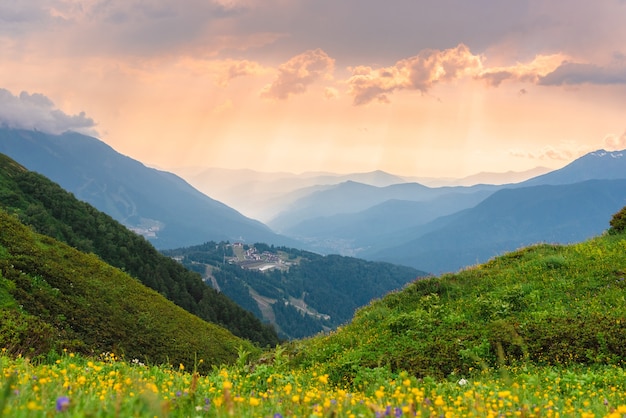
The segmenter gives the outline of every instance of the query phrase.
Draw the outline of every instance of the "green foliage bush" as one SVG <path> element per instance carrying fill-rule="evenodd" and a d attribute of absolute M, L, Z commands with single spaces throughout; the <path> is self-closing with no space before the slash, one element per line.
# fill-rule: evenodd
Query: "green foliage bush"
<path fill-rule="evenodd" d="M 56 348 L 56 344 L 59 340 L 58 331 L 54 327 L 34 316 L 29 315 L 13 309 L 5 309 L 0 309 L 0 347 L 4 348 L 8 354 L 13 356 L 36 357 L 41 357 Z"/>
<path fill-rule="evenodd" d="M 622 233 L 626 231 L 626 206 L 616 213 L 615 213 L 610 221 L 610 227 L 608 231 L 611 234 L 617 234 Z"/>

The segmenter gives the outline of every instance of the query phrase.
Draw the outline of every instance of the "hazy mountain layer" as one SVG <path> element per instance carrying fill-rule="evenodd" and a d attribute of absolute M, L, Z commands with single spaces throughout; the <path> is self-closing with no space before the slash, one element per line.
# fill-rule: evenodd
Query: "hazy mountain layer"
<path fill-rule="evenodd" d="M 626 151 L 614 151 L 610 152 L 603 150 L 598 150 L 587 154 L 579 158 L 562 168 L 528 180 L 519 184 L 519 186 L 548 185 L 570 184 L 587 180 L 598 179 L 622 179 L 626 178 Z"/>
<path fill-rule="evenodd" d="M 149 239 L 158 248 L 172 248 L 201 243 L 210 240 L 243 240 L 251 242 L 259 241 L 282 244 L 292 242 L 275 234 L 262 223 L 245 217 L 233 209 L 204 195 L 180 178 L 170 173 L 148 168 L 139 162 L 120 154 L 104 143 L 94 138 L 75 133 L 52 135 L 41 132 L 0 128 L 0 151 L 31 170 L 41 173 L 74 194 L 78 198 L 87 202 Z"/>
<path fill-rule="evenodd" d="M 198 170 L 186 169 L 181 169 L 177 171 L 199 190 L 235 208 L 248 216 L 267 222 L 296 200 L 322 188 L 348 181 L 352 181 L 380 187 L 406 182 L 402 177 L 379 171 L 367 173 L 356 173 L 345 175 L 330 173 L 307 172 L 298 175 L 280 172 L 272 173 L 259 172 L 251 170 L 243 170 L 207 168 Z"/>
<path fill-rule="evenodd" d="M 508 184 L 523 181 L 550 171 L 547 167 L 539 167 L 521 172 L 490 173 L 484 172 L 458 179 L 449 178 L 410 177 L 395 175 L 378 170 L 373 172 L 344 174 L 317 172 L 307 172 L 300 174 L 281 172 L 262 172 L 246 169 L 233 169 L 192 167 L 190 168 L 180 168 L 173 170 L 199 190 L 253 218 L 268 222 L 296 201 L 316 191 L 326 189 L 334 185 L 350 181 L 378 187 L 382 187 L 404 183 L 418 183 L 431 187 L 456 186 L 470 186 L 478 184 Z"/>
<path fill-rule="evenodd" d="M 287 235 L 298 239 L 309 248 L 324 253 L 338 253 L 408 265 L 431 272 L 454 271 L 465 266 L 484 261 L 498 254 L 537 242 L 553 242 L 566 243 L 578 241 L 600 233 L 607 220 L 623 205 L 626 194 L 618 183 L 582 184 L 586 180 L 597 179 L 603 182 L 612 179 L 626 179 L 626 160 L 621 152 L 608 152 L 601 150 L 586 155 L 559 170 L 517 184 L 499 185 L 478 185 L 470 187 L 427 187 L 413 182 L 383 187 L 376 187 L 350 182 L 344 183 L 311 193 L 297 200 L 269 224 Z M 552 185 L 552 189 L 538 186 Z"/>
<path fill-rule="evenodd" d="M 472 208 L 438 219 L 426 227 L 418 227 L 405 234 L 404 239 L 413 234 L 415 238 L 386 249 L 363 255 L 376 259 L 414 266 L 435 273 L 457 270 L 465 266 L 483 262 L 496 255 L 528 245 L 541 242 L 554 243 L 574 243 L 602 233 L 614 213 L 626 204 L 626 179 L 620 180 L 594 180 L 564 185 L 547 185 L 500 190 Z"/>
<path fill-rule="evenodd" d="M 278 231 L 287 231 L 305 221 L 322 217 L 327 217 L 342 214 L 353 214 L 363 211 L 390 200 L 400 200 L 422 202 L 428 202 L 440 197 L 452 194 L 458 195 L 494 191 L 501 187 L 489 185 L 478 185 L 470 187 L 448 187 L 432 188 L 416 183 L 405 183 L 382 187 L 377 187 L 355 182 L 349 181 L 310 194 L 296 201 L 268 223 L 273 228 Z"/>

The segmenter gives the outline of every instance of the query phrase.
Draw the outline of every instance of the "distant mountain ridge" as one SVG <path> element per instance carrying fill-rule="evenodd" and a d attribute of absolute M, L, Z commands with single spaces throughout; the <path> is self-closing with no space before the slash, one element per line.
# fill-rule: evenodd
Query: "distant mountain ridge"
<path fill-rule="evenodd" d="M 564 240 L 566 235 L 586 238 L 588 233 L 601 234 L 600 219 L 605 223 L 621 205 L 622 191 L 616 183 L 606 183 L 612 180 L 626 179 L 626 160 L 623 152 L 599 150 L 588 154 L 557 170 L 517 183 L 490 185 L 432 187 L 419 183 L 395 182 L 402 179 L 384 172 L 358 173 L 344 181 L 335 183 L 342 177 L 325 173 L 308 173 L 297 179 L 278 173 L 267 173 L 258 179 L 259 192 L 248 194 L 248 200 L 266 215 L 275 213 L 267 222 L 280 236 L 261 223 L 245 217 L 227 206 L 203 195 L 177 176 L 142 166 L 141 175 L 130 175 L 123 164 L 117 165 L 120 155 L 108 160 L 110 151 L 101 142 L 95 156 L 77 149 L 66 150 L 56 144 L 79 134 L 54 136 L 28 131 L 13 131 L 0 129 L 0 148 L 13 142 L 2 137 L 44 137 L 38 152 L 22 152 L 21 158 L 32 160 L 64 178 L 75 194 L 91 195 L 109 213 L 117 213 L 130 227 L 150 235 L 158 249 L 185 247 L 209 240 L 260 242 L 310 250 L 325 254 L 334 253 L 403 264 L 432 272 L 450 271 L 520 245 L 539 241 Z M 504 230 L 524 231 L 505 245 L 497 233 L 486 235 L 480 230 L 468 230 L 467 235 L 455 235 L 448 229 L 461 227 L 457 220 L 478 228 L 508 224 Z M 423 247 L 435 247 L 431 243 L 446 241 L 448 257 L 429 257 L 427 267 L 418 264 Z M 239 196 L 245 198 L 251 171 L 232 170 L 231 176 L 243 176 L 239 179 L 217 178 L 226 189 L 229 184 L 240 184 Z M 577 223 L 560 214 L 573 214 L 572 208 L 589 199 L 595 203 L 593 211 L 576 213 L 581 219 Z M 521 213 L 518 209 L 526 206 L 519 196 L 547 205 L 540 211 Z M 517 208 L 508 208 L 505 202 L 489 197 L 505 190 L 515 191 L 508 198 L 519 203 Z M 555 219 L 544 230 L 532 231 L 523 222 L 536 227 L 542 223 L 541 217 Z M 127 173 L 124 178 L 112 176 L 103 181 L 96 181 L 104 171 L 109 176 L 111 171 Z M 492 220 L 481 224 L 479 211 L 491 212 Z M 84 162 L 78 161 L 78 154 L 88 156 L 94 167 L 86 167 Z M 551 197 L 539 186 L 554 186 Z M 595 191 L 583 182 L 598 180 Z M 281 184 L 292 188 L 289 193 L 281 194 Z M 380 183 L 375 185 L 354 181 L 359 175 L 363 181 Z M 470 236 L 483 236 L 480 243 L 473 242 Z M 332 184 L 318 184 L 321 180 Z M 589 233 L 588 225 L 595 225 Z"/>
<path fill-rule="evenodd" d="M 601 234 L 612 215 L 626 203 L 626 193 L 619 180 L 626 180 L 626 159 L 623 151 L 610 152 L 599 150 L 585 155 L 562 168 L 519 183 L 496 185 L 477 185 L 469 187 L 428 187 L 414 182 L 380 187 L 347 182 L 322 189 L 296 200 L 268 224 L 280 232 L 300 240 L 310 248 L 322 253 L 339 253 L 358 257 L 407 265 L 434 273 L 451 271 L 486 260 L 500 253 L 538 242 L 570 243 Z"/>
<path fill-rule="evenodd" d="M 479 192 L 496 191 L 500 186 L 484 185 L 431 188 L 418 183 L 406 183 L 396 184 L 384 187 L 377 187 L 351 181 L 347 181 L 312 193 L 296 201 L 268 223 L 271 227 L 278 231 L 287 231 L 296 226 L 301 222 L 318 218 L 343 214 L 353 214 L 366 210 L 390 200 L 400 200 L 426 202 L 436 199 L 442 196 L 454 194 L 459 195 L 467 195 Z"/>
<path fill-rule="evenodd" d="M 561 184 L 568 184 L 595 179 L 619 179 L 626 178 L 626 150 L 612 152 L 603 149 L 588 153 L 560 169 L 541 175 L 520 183 L 519 186 L 528 186 L 544 184 L 558 185 Z"/>
<path fill-rule="evenodd" d="M 208 195 L 212 196 L 254 218 L 266 222 L 287 206 L 297 199 L 317 189 L 324 189 L 343 182 L 351 181 L 373 186 L 380 187 L 407 182 L 404 178 L 378 170 L 364 173 L 342 174 L 319 172 L 306 172 L 298 175 L 290 173 L 280 172 L 267 173 L 246 169 L 225 169 L 221 168 L 187 169 L 176 170 L 193 185 Z"/>
<path fill-rule="evenodd" d="M 354 182 L 376 187 L 384 187 L 406 183 L 418 183 L 428 187 L 463 186 L 472 186 L 478 184 L 505 184 L 519 182 L 550 171 L 547 167 L 540 167 L 520 172 L 509 171 L 505 173 L 480 173 L 460 179 L 450 178 L 409 177 L 396 175 L 379 170 L 362 173 L 341 174 L 322 172 L 306 172 L 299 174 L 284 172 L 261 172 L 248 169 L 197 168 L 180 168 L 173 170 L 201 191 L 237 209 L 249 216 L 267 223 L 299 199 L 316 191 L 328 189 L 345 182 Z"/>
<path fill-rule="evenodd" d="M 31 170 L 39 172 L 59 184 L 78 198 L 91 204 L 147 238 L 158 248 L 172 248 L 196 244 L 210 240 L 240 240 L 254 242 L 258 241 L 280 244 L 290 244 L 291 240 L 277 235 L 260 222 L 246 217 L 233 209 L 203 194 L 174 174 L 149 168 L 137 161 L 120 154 L 98 139 L 71 132 L 60 135 L 53 135 L 35 131 L 0 128 L 0 151 Z"/>
<path fill-rule="evenodd" d="M 416 227 L 412 233 L 415 238 L 372 254 L 360 254 L 365 258 L 370 258 L 414 266 L 435 273 L 455 271 L 463 267 L 487 261 L 491 257 L 526 246 L 542 242 L 563 244 L 579 242 L 600 234 L 605 231 L 612 215 L 626 205 L 626 179 L 609 180 L 588 180 L 583 182 L 561 185 L 543 185 L 499 190 L 476 206 L 439 219 L 432 223 L 437 226 L 430 229 L 424 228 L 422 233 Z"/>

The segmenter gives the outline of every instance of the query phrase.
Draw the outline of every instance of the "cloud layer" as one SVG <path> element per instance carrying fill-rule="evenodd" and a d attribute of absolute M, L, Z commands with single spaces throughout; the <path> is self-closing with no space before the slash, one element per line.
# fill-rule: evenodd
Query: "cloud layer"
<path fill-rule="evenodd" d="M 39 130 L 48 133 L 59 134 L 69 130 L 91 134 L 95 134 L 95 124 L 93 119 L 87 117 L 84 111 L 76 115 L 69 115 L 56 108 L 53 102 L 43 94 L 22 92 L 17 97 L 9 91 L 0 87 L 0 126 L 19 129 Z"/>
<path fill-rule="evenodd" d="M 435 84 L 441 82 L 450 82 L 466 74 L 476 73 L 482 66 L 480 57 L 473 55 L 467 46 L 461 44 L 454 48 L 441 51 L 428 49 L 421 51 L 418 55 L 398 61 L 394 66 L 376 69 L 366 66 L 360 66 L 352 68 L 352 75 L 348 81 L 350 88 L 349 92 L 354 98 L 354 105 L 366 104 L 374 101 L 389 103 L 388 94 L 397 90 L 416 90 L 424 94 Z"/>
<path fill-rule="evenodd" d="M 583 63 L 569 62 L 565 61 L 557 68 L 552 72 L 540 78 L 539 84 L 544 85 L 567 85 L 590 84 L 604 85 L 621 84 L 626 84 L 626 65 L 616 66 L 604 67 L 589 63 Z"/>
<path fill-rule="evenodd" d="M 291 95 L 304 93 L 309 85 L 326 76 L 332 76 L 334 65 L 334 60 L 328 56 L 325 52 L 320 49 L 316 49 L 307 51 L 292 58 L 285 63 L 280 65 L 277 70 L 278 74 L 276 78 L 270 85 L 266 86 L 261 94 L 263 98 L 286 99 Z"/>
<path fill-rule="evenodd" d="M 384 168 L 409 173 L 429 167 L 435 171 L 488 169 L 498 163 L 507 169 L 526 169 L 520 161 L 566 161 L 583 149 L 600 148 L 604 137 L 617 145 L 623 142 L 626 85 L 626 2 L 622 0 L 508 0 L 441 0 L 437 2 L 361 0 L 53 0 L 0 1 L 0 88 L 0 124 L 59 133 L 65 130 L 94 130 L 94 121 L 78 109 L 96 117 L 111 144 L 128 154 L 165 166 L 172 158 L 187 163 L 264 168 L 299 169 L 348 169 L 348 162 L 360 170 Z M 492 155 L 508 155 L 509 149 L 519 149 L 524 158 L 500 161 Z M 80 107 L 60 110 L 49 98 L 62 108 L 69 102 Z M 436 164 L 438 151 L 445 164 Z"/>

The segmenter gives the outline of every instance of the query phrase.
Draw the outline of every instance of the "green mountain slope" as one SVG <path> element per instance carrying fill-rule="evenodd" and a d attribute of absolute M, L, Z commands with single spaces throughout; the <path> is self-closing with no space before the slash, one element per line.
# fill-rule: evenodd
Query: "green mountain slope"
<path fill-rule="evenodd" d="M 417 281 L 399 292 L 390 294 L 358 311 L 351 323 L 331 334 L 317 337 L 299 343 L 295 360 L 298 364 L 319 367 L 320 373 L 328 373 L 337 381 L 354 379 L 357 368 L 384 366 L 392 370 L 406 370 L 417 376 L 447 376 L 453 373 L 466 373 L 470 370 L 523 359 L 541 365 L 578 363 L 623 365 L 626 358 L 626 234 L 606 234 L 581 243 L 565 246 L 543 244 L 522 249 L 493 259 L 486 263 L 457 273 Z"/>
<path fill-rule="evenodd" d="M 253 246 L 210 242 L 199 246 L 163 251 L 167 255 L 178 258 L 185 266 L 202 274 L 207 281 L 241 305 L 261 318 L 275 325 L 282 337 L 290 339 L 306 337 L 322 331 L 335 328 L 351 319 L 357 309 L 373 299 L 400 288 L 427 273 L 408 267 L 335 255 L 324 256 L 306 251 L 283 247 L 275 247 L 257 243 Z"/>
<path fill-rule="evenodd" d="M 144 362 L 195 365 L 198 358 L 205 361 L 198 365 L 207 371 L 211 366 L 236 360 L 238 347 L 254 350 L 250 343 L 234 336 L 223 328 L 206 322 L 178 307 L 154 291 L 147 288 L 123 272 L 104 263 L 95 255 L 82 253 L 49 237 L 38 234 L 19 222 L 16 216 L 0 210 L 0 347 L 7 348 L 10 353 L 32 356 L 44 355 L 53 350 L 58 352 L 64 348 L 87 354 L 111 352 Z"/>
<path fill-rule="evenodd" d="M 262 346 L 275 345 L 278 341 L 277 334 L 270 326 L 263 324 L 251 313 L 243 309 L 231 300 L 203 283 L 201 277 L 160 253 L 142 237 L 130 231 L 107 215 L 97 210 L 88 204 L 75 199 L 73 195 L 39 174 L 30 171 L 0 153 L 0 207 L 11 213 L 16 213 L 22 222 L 33 227 L 37 232 L 50 236 L 81 251 L 96 254 L 109 264 L 123 270 L 183 308 L 205 320 L 222 325 L 238 336 L 248 339 Z"/>

